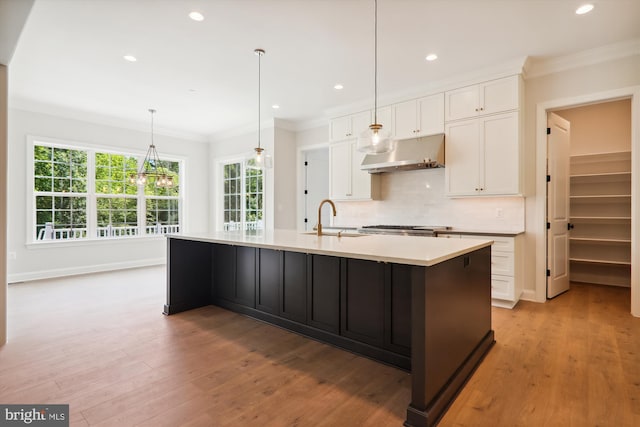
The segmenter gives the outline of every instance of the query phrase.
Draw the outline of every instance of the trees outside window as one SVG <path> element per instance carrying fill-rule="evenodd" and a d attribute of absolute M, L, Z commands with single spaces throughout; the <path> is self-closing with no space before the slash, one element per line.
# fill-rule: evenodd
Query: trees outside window
<path fill-rule="evenodd" d="M 256 168 L 253 160 L 243 162 L 239 161 L 223 164 L 223 230 L 259 230 L 264 228 L 264 207 L 263 203 L 264 195 L 264 174 L 262 169 Z"/>
<path fill-rule="evenodd" d="M 33 175 L 34 241 L 127 237 L 178 232 L 180 228 L 180 177 L 181 161 L 162 161 L 161 165 L 173 179 L 174 185 L 170 188 L 157 187 L 152 177 L 143 188 L 131 183 L 129 177 L 137 172 L 138 166 L 143 160 L 141 156 L 123 153 L 116 153 L 88 148 L 33 141 Z"/>

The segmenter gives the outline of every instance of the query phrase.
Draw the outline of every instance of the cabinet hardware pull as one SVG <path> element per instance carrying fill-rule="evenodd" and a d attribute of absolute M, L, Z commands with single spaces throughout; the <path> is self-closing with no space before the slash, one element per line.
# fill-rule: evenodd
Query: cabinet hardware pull
<path fill-rule="evenodd" d="M 475 111 L 478 112 L 479 110 L 480 109 L 476 108 Z"/>

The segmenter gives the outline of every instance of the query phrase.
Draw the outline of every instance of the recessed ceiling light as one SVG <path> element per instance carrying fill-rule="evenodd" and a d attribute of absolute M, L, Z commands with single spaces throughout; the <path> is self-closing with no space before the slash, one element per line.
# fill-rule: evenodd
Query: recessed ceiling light
<path fill-rule="evenodd" d="M 335 86 L 334 84 L 334 89 L 338 90 L 342 90 L 343 89 L 343 85 L 341 84 L 336 84 Z"/>
<path fill-rule="evenodd" d="M 581 15 L 585 14 L 593 10 L 594 9 L 594 5 L 592 4 L 584 4 L 577 8 L 575 12 L 576 14 Z"/>
<path fill-rule="evenodd" d="M 127 61 L 132 62 L 136 62 L 137 60 L 137 58 L 135 56 L 131 55 L 126 55 L 122 57 Z"/>
<path fill-rule="evenodd" d="M 279 109 L 280 107 L 279 105 L 275 104 L 271 106 L 273 107 L 271 108 L 275 109 Z"/>
<path fill-rule="evenodd" d="M 438 57 L 437 55 L 432 53 L 432 54 L 427 55 L 425 59 L 428 61 L 433 61 L 437 59 Z"/>
<path fill-rule="evenodd" d="M 192 20 L 197 21 L 202 21 L 204 20 L 204 16 L 199 12 L 195 11 L 193 11 L 189 13 L 189 16 Z"/>

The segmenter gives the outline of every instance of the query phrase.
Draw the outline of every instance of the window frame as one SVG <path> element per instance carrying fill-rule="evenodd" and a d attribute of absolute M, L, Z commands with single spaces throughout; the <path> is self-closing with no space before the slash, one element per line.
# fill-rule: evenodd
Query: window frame
<path fill-rule="evenodd" d="M 178 201 L 178 218 L 180 230 L 184 231 L 184 210 L 186 158 L 178 156 L 162 154 L 160 159 L 179 163 L 179 172 L 178 176 L 179 196 L 165 196 L 145 195 L 143 187 L 138 186 L 138 190 L 135 196 L 137 200 L 138 226 L 142 231 L 134 236 L 119 236 L 97 237 L 97 198 L 121 197 L 119 195 L 96 192 L 96 167 L 95 163 L 96 153 L 104 153 L 136 157 L 139 166 L 145 157 L 146 151 L 87 143 L 32 135 L 27 135 L 26 154 L 26 185 L 27 223 L 25 229 L 27 246 L 57 245 L 74 245 L 101 242 L 106 242 L 147 239 L 156 240 L 164 236 L 160 234 L 146 234 L 145 224 L 146 218 L 146 201 L 150 198 L 164 198 Z M 37 240 L 37 224 L 35 200 L 37 194 L 43 193 L 35 190 L 34 150 L 36 145 L 43 145 L 58 148 L 87 151 L 86 199 L 87 237 L 74 239 Z M 54 195 L 58 193 L 51 192 L 46 194 Z M 128 196 L 123 193 L 122 197 Z"/>
<path fill-rule="evenodd" d="M 225 166 L 236 163 L 241 164 L 240 187 L 240 202 L 241 208 L 240 210 L 241 224 L 240 228 L 235 229 L 246 231 L 246 216 L 247 212 L 246 205 L 247 198 L 246 187 L 246 181 L 247 177 L 246 170 L 250 167 L 246 164 L 251 159 L 247 156 L 239 157 L 235 156 L 230 158 L 220 159 L 217 164 L 218 166 L 217 176 L 219 177 L 219 181 L 215 188 L 219 188 L 218 206 L 216 214 L 218 218 L 218 228 L 225 231 L 225 223 L 224 219 L 225 209 L 225 197 L 226 193 L 224 188 L 225 180 L 224 174 Z M 262 220 L 262 228 L 257 230 L 265 230 L 267 226 L 266 221 L 266 207 L 265 203 L 267 176 L 266 169 L 262 168 Z"/>

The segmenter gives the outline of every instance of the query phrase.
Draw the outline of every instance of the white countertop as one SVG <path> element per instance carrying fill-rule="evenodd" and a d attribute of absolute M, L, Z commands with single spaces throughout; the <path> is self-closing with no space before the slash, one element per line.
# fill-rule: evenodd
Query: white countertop
<path fill-rule="evenodd" d="M 403 264 L 423 266 L 431 266 L 492 244 L 493 240 L 445 239 L 432 237 L 412 236 L 380 235 L 358 235 L 357 237 L 328 235 L 319 236 L 312 234 L 306 234 L 293 230 L 275 230 L 273 231 L 243 231 L 184 234 L 171 234 L 166 237 L 188 240 L 291 251 Z"/>

